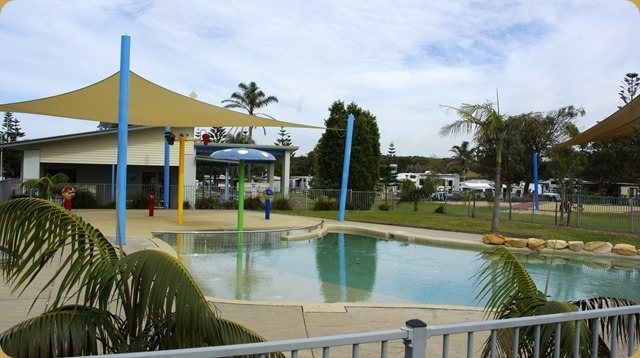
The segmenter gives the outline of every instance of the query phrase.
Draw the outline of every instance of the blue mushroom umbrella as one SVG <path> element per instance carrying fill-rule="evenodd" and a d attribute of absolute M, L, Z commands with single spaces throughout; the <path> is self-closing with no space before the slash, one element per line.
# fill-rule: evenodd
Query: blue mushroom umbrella
<path fill-rule="evenodd" d="M 244 192 L 244 187 L 245 163 L 260 162 L 266 162 L 275 161 L 275 157 L 271 154 L 261 150 L 245 148 L 231 148 L 216 151 L 209 155 L 209 158 L 221 160 L 234 161 L 238 162 L 239 181 L 238 198 L 238 210 L 237 231 L 243 231 Z"/>

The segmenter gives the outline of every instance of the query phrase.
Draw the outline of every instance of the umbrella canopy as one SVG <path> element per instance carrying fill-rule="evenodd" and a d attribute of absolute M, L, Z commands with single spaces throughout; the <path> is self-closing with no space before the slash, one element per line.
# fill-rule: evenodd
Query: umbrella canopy
<path fill-rule="evenodd" d="M 220 160 L 228 160 L 237 161 L 239 166 L 238 173 L 239 182 L 238 189 L 238 204 L 237 231 L 239 232 L 238 239 L 238 250 L 241 250 L 243 236 L 240 234 L 243 230 L 244 193 L 244 176 L 245 172 L 244 167 L 246 162 L 254 162 L 275 161 L 275 157 L 271 154 L 257 149 L 239 148 L 231 148 L 217 151 L 209 155 L 209 158 Z"/>
<path fill-rule="evenodd" d="M 564 147 L 568 146 L 585 144 L 591 142 L 600 141 L 613 138 L 633 136 L 635 133 L 634 126 L 640 126 L 640 97 L 636 97 L 622 108 L 597 124 L 567 141 L 559 145 L 559 147 Z"/>
<path fill-rule="evenodd" d="M 246 162 L 275 161 L 277 159 L 271 154 L 267 152 L 255 149 L 241 148 L 230 148 L 228 149 L 219 150 L 209 155 L 209 158 L 219 160 L 239 162 L 240 160 L 244 160 Z"/>
<path fill-rule="evenodd" d="M 278 127 L 321 128 L 312 126 L 257 117 L 215 106 L 171 91 L 153 83 L 130 71 L 128 124 L 135 125 L 156 126 L 205 127 Z M 119 119 L 118 112 L 120 71 L 108 78 L 83 88 L 70 92 L 50 97 L 15 103 L 0 104 L 0 111 L 43 115 L 113 123 L 118 123 Z"/>

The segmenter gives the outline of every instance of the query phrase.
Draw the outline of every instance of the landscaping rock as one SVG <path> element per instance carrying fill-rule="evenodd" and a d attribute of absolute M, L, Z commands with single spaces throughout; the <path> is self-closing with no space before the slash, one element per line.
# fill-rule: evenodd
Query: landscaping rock
<path fill-rule="evenodd" d="M 546 246 L 546 241 L 542 239 L 534 238 L 529 238 L 528 241 L 528 245 L 529 249 L 537 251 L 539 251 L 543 250 Z"/>
<path fill-rule="evenodd" d="M 574 252 L 578 252 L 583 250 L 584 248 L 584 242 L 580 241 L 569 241 L 568 244 L 568 249 Z"/>
<path fill-rule="evenodd" d="M 547 248 L 554 249 L 564 249 L 568 247 L 568 243 L 564 240 L 547 240 Z"/>
<path fill-rule="evenodd" d="M 589 242 L 585 243 L 584 248 L 585 251 L 587 251 L 595 253 L 610 253 L 612 250 L 613 246 L 611 243 L 607 242 L 593 241 L 594 242 Z"/>
<path fill-rule="evenodd" d="M 617 244 L 613 247 L 612 252 L 619 255 L 628 256 L 637 256 L 637 249 L 632 245 L 628 244 L 624 244 L 620 243 L 622 244 Z"/>
<path fill-rule="evenodd" d="M 507 247 L 520 248 L 526 248 L 528 243 L 528 239 L 514 238 L 506 238 L 505 240 L 505 244 L 503 244 Z"/>
<path fill-rule="evenodd" d="M 493 245 L 503 245 L 505 244 L 505 240 L 504 236 L 497 234 L 483 234 L 482 239 L 483 243 Z"/>

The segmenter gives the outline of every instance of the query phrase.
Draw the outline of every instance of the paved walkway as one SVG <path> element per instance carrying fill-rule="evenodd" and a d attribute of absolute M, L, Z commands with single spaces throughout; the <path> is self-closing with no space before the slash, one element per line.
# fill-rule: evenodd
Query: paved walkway
<path fill-rule="evenodd" d="M 482 320 L 481 310 L 465 307 L 414 305 L 330 304 L 243 302 L 211 299 L 223 317 L 246 325 L 269 340 L 280 340 L 401 328 L 407 320 L 418 318 L 430 325 Z M 134 251 L 158 247 L 150 240 L 152 231 L 236 230 L 237 212 L 231 211 L 184 210 L 183 224 L 177 224 L 177 210 L 156 210 L 154 217 L 149 217 L 147 210 L 127 210 L 125 251 Z M 371 224 L 325 220 L 325 228 L 337 227 L 360 231 L 372 231 L 394 237 L 427 241 L 446 241 L 468 245 L 481 245 L 480 235 Z M 49 293 L 45 291 L 29 314 L 28 311 L 38 290 L 29 289 L 20 296 L 10 294 L 10 286 L 0 286 L 0 332 L 44 310 Z M 272 214 L 270 220 L 264 220 L 264 213 L 246 211 L 244 219 L 244 230 L 252 230 L 305 227 L 318 224 L 322 219 Z M 113 240 L 116 230 L 116 212 L 112 210 L 76 210 L 77 214 Z M 466 351 L 466 337 L 451 337 L 450 356 L 463 356 Z M 380 356 L 378 344 L 361 346 L 361 357 Z M 403 357 L 402 344 L 395 342 L 390 345 L 389 357 Z M 350 348 L 332 349 L 332 357 L 350 356 Z M 428 343 L 429 352 L 440 352 L 440 340 Z M 300 352 L 300 357 L 323 356 L 318 352 Z M 479 347 L 485 338 L 476 337 L 474 346 Z"/>

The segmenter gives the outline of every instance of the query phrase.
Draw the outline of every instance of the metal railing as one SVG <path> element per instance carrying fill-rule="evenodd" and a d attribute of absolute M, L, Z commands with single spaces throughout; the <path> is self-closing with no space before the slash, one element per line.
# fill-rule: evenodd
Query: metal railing
<path fill-rule="evenodd" d="M 500 330 L 510 330 L 514 338 L 511 356 L 516 357 L 519 351 L 518 340 L 519 333 L 528 327 L 532 327 L 535 333 L 531 349 L 533 357 L 548 356 L 558 357 L 563 343 L 561 340 L 563 323 L 572 322 L 591 321 L 593 329 L 591 338 L 593 343 L 591 347 L 585 347 L 592 357 L 598 357 L 599 337 L 604 337 L 612 356 L 630 356 L 635 352 L 638 318 L 640 314 L 640 305 L 633 306 L 603 309 L 500 320 L 469 322 L 429 326 L 418 319 L 407 321 L 404 327 L 391 330 L 257 343 L 201 348 L 107 355 L 107 357 L 180 357 L 191 358 L 208 357 L 213 358 L 252 355 L 265 358 L 269 353 L 280 352 L 288 353 L 293 358 L 298 357 L 299 352 L 316 349 L 321 350 L 323 357 L 330 357 L 333 348 L 350 346 L 351 357 L 360 357 L 360 346 L 366 344 L 379 344 L 379 352 L 374 356 L 385 357 L 389 356 L 390 344 L 402 343 L 405 358 L 421 358 L 431 356 L 449 357 L 451 350 L 451 337 L 459 334 L 466 343 L 466 347 L 457 347 L 468 358 L 481 356 L 481 347 L 476 348 L 474 340 L 480 333 L 484 333 L 483 338 L 488 338 L 488 353 L 491 358 L 497 356 L 497 335 Z M 541 352 L 541 341 L 540 328 L 545 325 L 553 325 L 554 333 L 552 337 L 553 352 Z M 580 336 L 580 324 L 575 324 L 574 343 L 572 347 L 573 357 L 581 357 Z M 628 324 L 627 329 L 629 340 L 621 339 L 617 323 L 624 319 Z M 611 328 L 605 332 L 599 331 L 600 321 L 604 317 L 612 319 Z M 628 342 L 625 346 L 621 346 L 620 341 Z"/>

